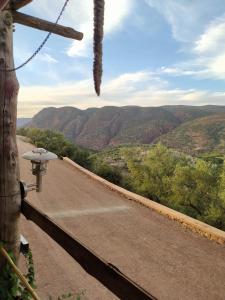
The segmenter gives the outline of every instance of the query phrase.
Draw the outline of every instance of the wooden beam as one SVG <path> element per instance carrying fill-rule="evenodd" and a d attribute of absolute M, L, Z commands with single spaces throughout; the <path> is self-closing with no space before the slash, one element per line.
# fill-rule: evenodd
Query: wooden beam
<path fill-rule="evenodd" d="M 14 10 L 17 10 L 31 3 L 33 0 L 13 0 L 12 2 L 12 6 Z"/>
<path fill-rule="evenodd" d="M 14 22 L 20 24 L 37 29 L 53 33 L 64 37 L 73 39 L 78 40 L 82 40 L 83 38 L 83 33 L 77 31 L 72 28 L 54 24 L 54 23 L 47 21 L 34 17 L 18 12 L 14 11 L 16 12 L 13 12 L 13 18 Z"/>
<path fill-rule="evenodd" d="M 118 268 L 107 262 L 100 257 L 77 239 L 67 232 L 47 216 L 43 212 L 36 208 L 26 200 L 23 200 L 21 208 L 23 215 L 28 219 L 32 221 L 37 225 L 54 240 L 83 267 L 85 271 L 99 281 L 120 299 L 133 300 L 156 300 L 156 298 L 121 272 Z"/>

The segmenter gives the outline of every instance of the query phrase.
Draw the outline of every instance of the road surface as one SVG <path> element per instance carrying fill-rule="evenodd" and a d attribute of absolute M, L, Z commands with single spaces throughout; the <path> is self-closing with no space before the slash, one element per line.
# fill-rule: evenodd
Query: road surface
<path fill-rule="evenodd" d="M 126 199 L 91 179 L 64 161 L 57 160 L 50 163 L 47 175 L 44 179 L 43 192 L 39 194 L 33 192 L 29 193 L 28 200 L 42 210 L 89 247 L 106 260 L 116 266 L 123 272 L 159 299 L 176 300 L 194 299 L 203 300 L 225 300 L 225 247 L 200 236 L 184 228 L 179 224 L 147 208 Z M 47 299 L 47 295 L 57 296 L 65 292 L 72 292 L 85 291 L 82 299 L 101 300 L 118 299 L 88 274 L 63 250 L 34 224 L 23 218 L 21 223 L 23 235 L 29 240 L 33 252 L 37 274 L 38 293 L 43 300 Z M 21 158 L 20 162 L 21 170 L 21 178 L 27 182 L 33 182 L 34 178 L 31 174 L 31 164 Z M 19 140 L 19 149 L 20 155 L 34 147 Z"/>

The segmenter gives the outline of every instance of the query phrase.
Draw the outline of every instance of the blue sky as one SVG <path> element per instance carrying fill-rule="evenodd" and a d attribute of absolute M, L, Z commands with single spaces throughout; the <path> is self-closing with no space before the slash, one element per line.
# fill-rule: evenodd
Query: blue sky
<path fill-rule="evenodd" d="M 225 105 L 225 9 L 224 0 L 106 0 L 104 52 L 104 71 L 101 97 L 95 96 L 92 79 L 92 63 L 93 5 L 92 0 L 71 0 L 60 23 L 84 32 L 84 39 L 80 42 L 53 35 L 37 57 L 24 68 L 17 72 L 20 85 L 18 112 L 19 117 L 28 117 L 32 116 L 43 108 L 49 106 L 73 106 L 83 109 L 90 107 L 100 107 L 108 105 L 130 105 L 153 106 L 178 104 L 187 105 L 201 105 L 210 104 Z M 16 24 L 16 31 L 14 37 L 15 65 L 21 64 L 36 49 L 47 33 Z M 51 21 L 55 20 L 63 4 L 64 0 L 34 0 L 32 4 L 25 7 L 22 11 Z"/>

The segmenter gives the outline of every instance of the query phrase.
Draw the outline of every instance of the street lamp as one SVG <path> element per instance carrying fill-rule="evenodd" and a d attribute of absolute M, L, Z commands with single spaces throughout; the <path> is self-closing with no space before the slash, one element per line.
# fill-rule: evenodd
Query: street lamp
<path fill-rule="evenodd" d="M 36 192 L 41 192 L 42 190 L 42 178 L 46 173 L 47 169 L 47 165 L 49 161 L 50 160 L 57 159 L 57 155 L 42 148 L 36 148 L 31 151 L 29 151 L 23 154 L 22 157 L 27 160 L 31 161 L 32 167 L 32 174 L 37 177 L 36 178 L 36 183 L 34 184 L 29 184 L 27 185 L 26 183 L 22 182 L 21 183 L 22 190 L 24 195 L 22 196 L 26 197 L 28 191 L 36 190 Z"/>

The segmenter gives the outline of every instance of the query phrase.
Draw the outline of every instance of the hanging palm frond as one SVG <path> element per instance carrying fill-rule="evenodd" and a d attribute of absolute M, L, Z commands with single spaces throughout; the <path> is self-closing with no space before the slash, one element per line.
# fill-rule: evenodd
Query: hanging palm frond
<path fill-rule="evenodd" d="M 94 80 L 95 90 L 98 96 L 100 95 L 100 90 L 102 74 L 102 44 L 104 33 L 104 13 L 105 1 L 103 0 L 94 0 L 94 55 L 93 72 Z"/>

